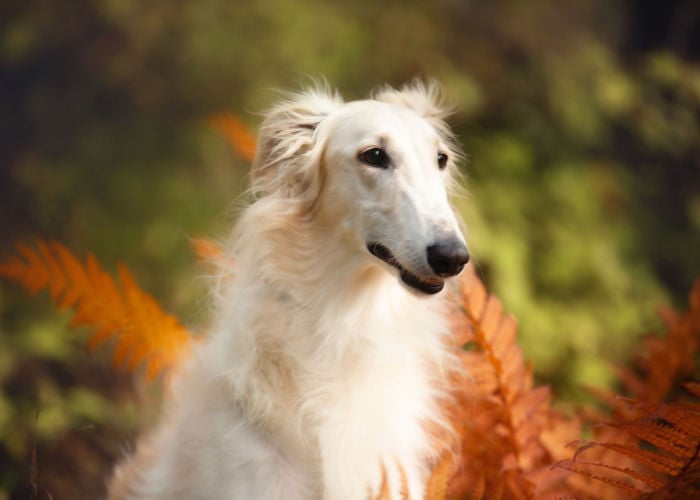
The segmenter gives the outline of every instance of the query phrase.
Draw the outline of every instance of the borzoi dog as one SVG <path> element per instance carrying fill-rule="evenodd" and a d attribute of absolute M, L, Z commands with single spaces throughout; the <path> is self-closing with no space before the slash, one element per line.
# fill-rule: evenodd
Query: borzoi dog
<path fill-rule="evenodd" d="M 221 301 L 213 331 L 175 381 L 164 421 L 138 445 L 135 454 L 118 468 L 110 486 L 110 499 L 365 499 L 376 494 L 384 483 L 395 497 L 423 498 L 430 469 L 441 450 L 436 430 L 450 426 L 441 410 L 446 399 L 445 378 L 456 364 L 445 339 L 449 333 L 445 280 L 458 274 L 469 259 L 465 241 L 448 199 L 457 151 L 435 86 L 413 83 L 400 89 L 382 88 L 369 99 L 344 103 L 338 95 L 322 87 L 294 94 L 270 110 L 263 123 L 252 173 L 252 202 L 240 215 L 229 250 L 235 264 L 235 278 L 222 281 Z"/>

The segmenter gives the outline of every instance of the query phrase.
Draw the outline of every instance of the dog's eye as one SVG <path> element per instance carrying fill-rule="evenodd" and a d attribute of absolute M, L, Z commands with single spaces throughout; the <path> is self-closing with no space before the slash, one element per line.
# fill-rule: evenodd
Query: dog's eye
<path fill-rule="evenodd" d="M 448 160 L 448 156 L 446 154 L 442 153 L 438 153 L 437 160 L 439 169 L 444 169 L 447 165 Z"/>
<path fill-rule="evenodd" d="M 389 165 L 389 157 L 383 149 L 379 148 L 372 148 L 367 150 L 360 153 L 359 158 L 362 162 L 368 165 L 381 168 L 387 168 Z"/>

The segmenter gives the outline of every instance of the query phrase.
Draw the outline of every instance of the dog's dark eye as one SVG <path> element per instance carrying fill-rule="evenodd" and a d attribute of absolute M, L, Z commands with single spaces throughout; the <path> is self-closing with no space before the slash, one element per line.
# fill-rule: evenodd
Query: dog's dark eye
<path fill-rule="evenodd" d="M 372 148 L 367 150 L 360 153 L 359 158 L 362 162 L 368 165 L 381 168 L 387 168 L 389 165 L 389 157 L 383 149 L 379 148 Z"/>
<path fill-rule="evenodd" d="M 442 153 L 438 153 L 437 159 L 438 165 L 438 166 L 441 170 L 445 168 L 447 165 L 448 160 L 448 156 L 446 154 Z"/>

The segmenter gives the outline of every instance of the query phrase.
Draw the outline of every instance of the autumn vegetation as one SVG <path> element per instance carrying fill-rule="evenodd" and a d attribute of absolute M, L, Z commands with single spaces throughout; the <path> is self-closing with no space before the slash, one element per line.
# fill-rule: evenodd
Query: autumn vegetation
<path fill-rule="evenodd" d="M 700 493 L 700 404 L 685 401 L 666 403 L 672 389 L 685 379 L 688 392 L 700 399 L 700 383 L 686 381 L 693 372 L 700 339 L 700 279 L 690 293 L 690 309 L 682 314 L 666 311 L 667 332 L 664 337 L 648 337 L 635 370 L 621 373 L 627 393 L 636 398 L 602 396 L 611 411 L 607 421 L 596 413 L 565 416 L 554 408 L 548 386 L 535 386 L 532 368 L 527 365 L 517 341 L 517 325 L 513 317 L 504 314 L 501 301 L 488 293 L 470 265 L 460 279 L 459 293 L 453 296 L 453 346 L 468 375 L 455 377 L 450 388 L 454 398 L 447 408 L 460 440 L 457 446 L 446 446 L 444 458 L 436 464 L 428 483 L 426 499 L 469 498 L 485 499 L 614 498 L 623 494 L 636 497 L 663 498 L 689 498 Z M 0 264 L 0 274 L 24 287 L 31 295 L 46 289 L 56 306 L 75 310 L 71 326 L 88 326 L 93 332 L 87 342 L 90 350 L 112 338 L 115 367 L 134 371 L 144 364 L 146 378 L 151 380 L 162 371 L 176 368 L 189 354 L 194 337 L 172 316 L 164 312 L 151 296 L 140 289 L 126 267 L 119 266 L 119 283 L 103 270 L 91 254 L 82 262 L 60 243 L 39 240 L 36 249 L 19 243 L 14 254 Z M 203 240 L 195 240 L 195 252 L 213 262 L 223 257 L 216 244 Z M 383 483 L 375 498 L 392 498 L 387 483 Z M 594 424 L 593 439 L 584 439 L 584 428 Z M 399 495 L 409 498 L 406 483 Z"/>
<path fill-rule="evenodd" d="M 700 25 L 693 0 L 611 2 L 603 0 L 466 2 L 278 0 L 251 3 L 216 0 L 181 2 L 5 0 L 0 7 L 0 407 L 0 498 L 101 498 L 110 469 L 136 437 L 156 422 L 166 375 L 188 355 L 187 342 L 209 330 L 208 276 L 227 259 L 206 236 L 225 237 L 234 221 L 238 197 L 245 188 L 260 112 L 279 98 L 276 89 L 295 89 L 313 77 L 325 77 L 348 98 L 362 98 L 383 82 L 398 85 L 418 75 L 438 79 L 456 106 L 450 123 L 468 156 L 462 166 L 467 194 L 454 202 L 467 224 L 475 268 L 454 298 L 454 346 L 473 376 L 454 382 L 454 423 L 461 437 L 460 466 L 447 453 L 430 478 L 433 497 L 652 498 L 697 497 L 697 382 L 700 378 L 696 284 L 700 269 Z"/>

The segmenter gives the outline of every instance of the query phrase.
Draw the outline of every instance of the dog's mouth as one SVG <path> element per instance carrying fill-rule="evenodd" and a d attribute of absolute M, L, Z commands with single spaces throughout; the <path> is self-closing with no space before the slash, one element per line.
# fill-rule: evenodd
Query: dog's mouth
<path fill-rule="evenodd" d="M 444 286 L 444 280 L 437 277 L 427 276 L 419 276 L 405 269 L 394 256 L 392 252 L 385 246 L 376 242 L 369 242 L 367 246 L 368 251 L 377 258 L 385 262 L 399 271 L 401 280 L 407 285 L 412 288 L 426 294 L 435 294 L 441 291 Z"/>

